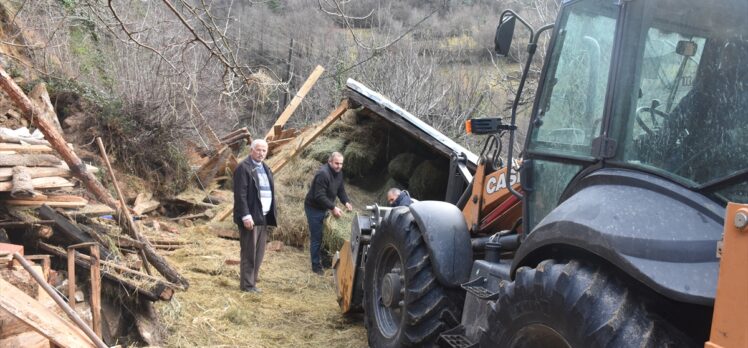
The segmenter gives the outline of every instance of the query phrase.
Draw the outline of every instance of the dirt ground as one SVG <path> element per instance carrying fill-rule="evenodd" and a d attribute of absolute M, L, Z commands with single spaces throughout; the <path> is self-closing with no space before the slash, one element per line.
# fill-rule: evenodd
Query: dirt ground
<path fill-rule="evenodd" d="M 165 345 L 172 347 L 217 346 L 240 347 L 367 347 L 362 318 L 347 318 L 341 315 L 336 300 L 331 270 L 327 270 L 325 276 L 317 276 L 309 270 L 308 251 L 286 246 L 280 251 L 267 251 L 261 270 L 258 287 L 263 291 L 259 294 L 239 292 L 239 265 L 227 265 L 225 260 L 239 260 L 239 241 L 214 237 L 205 225 L 182 230 L 181 238 L 190 244 L 186 247 L 176 251 L 168 257 L 190 281 L 190 289 L 185 292 L 178 292 L 170 302 L 158 304 L 158 310 L 166 330 Z"/>

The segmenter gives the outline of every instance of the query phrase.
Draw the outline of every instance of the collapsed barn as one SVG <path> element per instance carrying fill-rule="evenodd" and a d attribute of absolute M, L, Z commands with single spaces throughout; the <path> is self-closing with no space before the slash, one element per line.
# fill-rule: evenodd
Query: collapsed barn
<path fill-rule="evenodd" d="M 79 168 L 75 153 L 26 134 L 4 137 L 5 151 L 13 151 L 14 160 L 1 165 L 4 213 L 0 225 L 0 261 L 3 292 L 11 291 L 26 302 L 3 302 L 0 308 L 0 342 L 28 346 L 49 344 L 84 346 L 121 343 L 136 344 L 158 344 L 160 333 L 152 305 L 153 301 L 169 301 L 176 291 L 186 290 L 189 284 L 161 255 L 185 246 L 174 234 L 180 227 L 190 227 L 206 218 L 205 228 L 213 234 L 236 238 L 236 229 L 227 217 L 231 214 L 230 174 L 239 160 L 243 145 L 252 139 L 245 127 L 218 138 L 207 126 L 206 133 L 212 134 L 212 149 L 197 151 L 203 154 L 196 171 L 198 186 L 174 197 L 156 199 L 145 192 L 126 200 L 118 186 L 114 170 L 109 166 L 105 148 L 100 145 L 105 171 L 99 175 L 112 183 L 118 195 L 116 200 L 71 168 Z M 278 200 L 282 223 L 271 238 L 292 246 L 305 247 L 308 235 L 303 210 L 303 201 L 313 172 L 326 161 L 332 151 L 343 152 L 349 193 L 359 212 L 368 204 L 386 204 L 385 193 L 391 187 L 406 189 L 417 199 L 456 200 L 465 187 L 458 172 L 475 170 L 476 156 L 382 96 L 353 80 L 348 80 L 344 99 L 321 124 L 301 129 L 285 129 L 282 122 L 268 132 L 271 154 L 268 163 L 277 174 Z M 334 253 L 349 236 L 352 214 L 340 219 L 327 219 L 324 244 L 328 254 Z M 60 137 L 61 131 L 44 124 L 39 117 L 20 122 L 43 130 L 46 139 Z M 29 260 L 38 260 L 38 280 L 22 267 Z M 68 300 L 54 299 L 56 292 L 67 294 Z M 53 330 L 54 326 L 65 327 L 71 334 Z M 99 169 L 88 166 L 84 172 L 90 175 Z M 54 111 L 45 113 L 54 121 Z"/>

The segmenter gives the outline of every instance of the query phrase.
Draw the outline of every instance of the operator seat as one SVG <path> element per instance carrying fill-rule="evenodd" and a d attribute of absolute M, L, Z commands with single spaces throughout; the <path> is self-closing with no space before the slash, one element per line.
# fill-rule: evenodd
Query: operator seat
<path fill-rule="evenodd" d="M 745 152 L 748 141 L 748 56 L 748 40 L 709 40 L 706 44 L 694 82 L 694 86 L 672 111 L 663 127 L 664 154 L 664 169 L 702 184 L 745 167 L 746 155 L 738 152 Z"/>

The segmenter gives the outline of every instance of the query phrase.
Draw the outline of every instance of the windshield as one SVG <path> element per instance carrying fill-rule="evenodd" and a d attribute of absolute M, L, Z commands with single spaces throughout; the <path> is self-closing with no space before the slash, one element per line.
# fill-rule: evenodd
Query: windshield
<path fill-rule="evenodd" d="M 628 121 L 623 140 L 623 160 L 630 165 L 642 166 L 696 187 L 706 187 L 726 200 L 748 203 L 748 189 L 739 175 L 748 165 L 748 62 L 748 22 L 744 17 L 748 10 L 745 0 L 729 0 L 720 2 L 686 1 L 690 4 L 671 1 L 647 2 L 643 17 L 639 19 L 643 28 L 631 46 L 640 62 L 634 78 L 634 92 L 631 96 Z"/>

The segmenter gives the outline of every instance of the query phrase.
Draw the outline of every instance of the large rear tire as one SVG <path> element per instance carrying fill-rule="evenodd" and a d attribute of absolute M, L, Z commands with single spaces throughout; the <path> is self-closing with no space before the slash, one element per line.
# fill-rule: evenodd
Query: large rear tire
<path fill-rule="evenodd" d="M 689 347 L 697 345 L 660 317 L 649 311 L 636 295 L 615 277 L 611 276 L 601 267 L 592 267 L 576 261 L 557 263 L 551 259 L 542 262 L 535 268 L 523 267 L 518 270 L 514 282 L 501 282 L 499 299 L 491 305 L 488 318 L 489 328 L 480 341 L 481 347 L 510 347 L 514 348 L 537 347 Z"/>
<path fill-rule="evenodd" d="M 437 280 L 432 270 L 429 254 L 421 232 L 407 206 L 393 209 L 372 238 L 366 262 L 364 281 L 364 307 L 369 346 L 376 347 L 432 346 L 441 332 L 459 323 L 464 299 L 464 291 L 444 288 Z"/>

